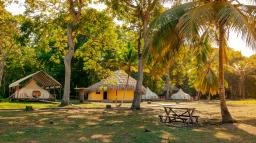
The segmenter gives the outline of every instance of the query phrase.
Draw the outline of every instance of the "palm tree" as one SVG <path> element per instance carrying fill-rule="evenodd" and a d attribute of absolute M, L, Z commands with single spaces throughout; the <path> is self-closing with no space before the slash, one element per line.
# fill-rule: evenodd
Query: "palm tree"
<path fill-rule="evenodd" d="M 128 83 L 129 85 L 129 80 L 132 69 L 132 67 L 134 67 L 137 63 L 137 58 L 136 58 L 137 56 L 135 51 L 132 46 L 130 42 L 128 42 L 127 49 L 127 50 L 121 58 L 121 67 L 125 70 L 127 71 L 127 78 L 125 90 L 122 100 L 122 101 L 121 105 L 122 104 L 127 93 Z"/>
<path fill-rule="evenodd" d="M 217 40 L 216 42 L 219 48 L 219 92 L 222 122 L 225 123 L 235 122 L 234 121 L 227 107 L 225 98 L 224 77 L 224 56 L 225 54 L 224 49 L 227 44 L 226 39 L 229 31 L 234 31 L 240 34 L 246 41 L 251 47 L 255 47 L 256 43 L 255 17 L 256 7 L 255 5 L 247 5 L 243 4 L 236 0 L 191 0 L 190 2 L 184 3 L 173 8 L 167 11 L 158 18 L 154 23 L 154 28 L 152 31 L 154 34 L 152 41 L 154 47 L 159 47 L 155 49 L 166 51 L 166 49 L 173 49 L 172 45 L 177 45 L 174 39 L 180 38 L 184 43 L 193 45 L 196 41 L 200 34 L 210 28 L 214 28 L 217 33 Z M 175 34 L 178 33 L 178 36 Z"/>
<path fill-rule="evenodd" d="M 198 40 L 197 48 L 195 49 L 196 61 L 197 68 L 191 71 L 195 71 L 197 72 L 196 77 L 194 81 L 194 86 L 195 88 L 199 93 L 206 94 L 208 93 L 208 99 L 209 101 L 212 95 L 216 95 L 218 92 L 218 87 L 219 85 L 218 78 L 216 70 L 217 71 L 216 66 L 217 68 L 216 62 L 218 57 L 217 56 L 218 53 L 213 49 L 209 40 L 211 35 L 213 34 L 212 31 L 206 31 Z"/>
<path fill-rule="evenodd" d="M 226 64 L 227 70 L 229 70 L 239 77 L 239 85 L 238 83 L 239 91 L 239 95 L 243 98 L 241 99 L 245 99 L 245 82 L 247 77 L 248 79 L 248 76 L 252 74 L 254 70 L 252 67 L 249 62 L 245 61 L 240 61 L 240 62 L 232 64 L 233 65 L 227 65 Z"/>
<path fill-rule="evenodd" d="M 203 69 L 201 70 L 203 71 L 198 72 L 198 75 L 196 81 L 194 82 L 194 86 L 196 90 L 203 94 L 209 93 L 207 94 L 209 94 L 208 99 L 209 100 L 212 95 L 216 95 L 218 92 L 218 87 L 219 83 L 218 81 L 218 77 L 215 71 L 209 66 L 207 68 Z"/>
<path fill-rule="evenodd" d="M 123 70 L 126 71 L 127 75 L 127 78 L 125 88 L 125 92 L 124 92 L 122 100 L 120 106 L 122 105 L 125 95 L 126 97 L 127 91 L 127 90 L 129 82 L 130 75 L 133 70 L 136 70 L 137 61 L 137 55 L 135 50 L 132 46 L 131 42 L 128 42 L 127 45 L 127 49 L 123 49 L 125 50 L 121 52 L 123 53 L 118 55 L 121 55 L 114 59 L 110 59 L 108 62 L 108 64 L 112 66 L 112 68 L 118 68 Z"/>

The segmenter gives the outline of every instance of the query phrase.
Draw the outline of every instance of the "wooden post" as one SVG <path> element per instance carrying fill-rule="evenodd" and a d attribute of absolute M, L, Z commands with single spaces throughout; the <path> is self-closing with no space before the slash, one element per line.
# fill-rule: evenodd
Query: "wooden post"
<path fill-rule="evenodd" d="M 116 104 L 117 102 L 117 96 L 118 98 L 117 93 L 117 88 L 116 91 Z"/>
<path fill-rule="evenodd" d="M 62 91 L 61 93 L 61 88 L 59 90 L 60 94 L 60 98 L 61 100 Z"/>
<path fill-rule="evenodd" d="M 11 94 L 11 86 L 9 89 L 9 98 Z"/>
<path fill-rule="evenodd" d="M 54 89 L 54 102 L 56 99 L 55 87 L 56 88 L 54 85 L 53 89 L 54 87 L 53 91 Z"/>

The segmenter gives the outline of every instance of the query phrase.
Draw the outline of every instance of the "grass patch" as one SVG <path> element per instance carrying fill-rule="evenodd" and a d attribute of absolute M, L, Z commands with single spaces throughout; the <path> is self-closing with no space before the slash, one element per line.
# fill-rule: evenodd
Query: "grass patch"
<path fill-rule="evenodd" d="M 22 109 L 26 107 L 27 106 L 32 106 L 34 108 L 53 108 L 58 106 L 58 104 L 43 103 L 37 102 L 0 102 L 0 109 Z"/>
<path fill-rule="evenodd" d="M 239 105 L 252 104 L 256 104 L 256 100 L 252 99 L 250 100 L 246 100 L 232 101 L 227 101 L 227 104 L 235 104 Z"/>
<path fill-rule="evenodd" d="M 33 102 L 15 101 L 11 102 L 3 101 L 5 102 L 0 102 L 0 109 L 23 109 L 27 106 L 31 106 L 36 109 L 43 108 L 55 108 L 59 106 L 60 104 L 60 102 L 55 103 L 51 103 Z M 77 104 L 72 104 L 64 107 L 67 108 L 105 108 L 106 106 L 106 104 L 110 104 L 112 107 L 116 107 L 116 104 L 114 103 L 107 103 L 93 102 L 89 102 L 91 103 Z M 131 103 L 123 103 L 122 107 L 130 107 L 131 105 Z"/>

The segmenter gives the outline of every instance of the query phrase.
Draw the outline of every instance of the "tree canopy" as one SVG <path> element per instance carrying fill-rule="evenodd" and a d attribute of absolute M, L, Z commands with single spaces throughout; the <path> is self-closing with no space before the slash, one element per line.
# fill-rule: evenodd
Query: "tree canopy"
<path fill-rule="evenodd" d="M 74 52 L 71 61 L 71 99 L 76 95 L 74 87 L 87 87 L 95 83 L 108 76 L 111 72 L 119 69 L 123 69 L 133 77 L 139 80 L 143 74 L 144 80 L 140 80 L 146 88 L 148 87 L 159 95 L 163 95 L 169 85 L 170 96 L 173 92 L 172 87 L 184 88 L 184 91 L 195 97 L 200 91 L 202 99 L 211 94 L 213 98 L 218 98 L 219 90 L 219 71 L 218 60 L 219 56 L 218 49 L 215 48 L 220 35 L 215 24 L 224 24 L 224 30 L 227 31 L 230 29 L 236 31 L 245 38 L 248 44 L 253 46 L 255 33 L 251 27 L 254 19 L 254 6 L 227 3 L 190 2 L 182 4 L 177 3 L 170 9 L 164 8 L 163 1 L 141 1 L 137 4 L 130 1 L 115 1 L 110 0 L 106 1 L 95 1 L 106 4 L 107 9 L 99 10 L 89 7 L 90 1 L 82 1 L 81 12 L 78 23 L 72 26 L 72 36 L 74 47 Z M 72 23 L 72 16 L 69 12 L 69 3 L 62 1 L 48 1 L 35 0 L 33 1 L 26 1 L 25 6 L 26 10 L 24 14 L 14 16 L 4 8 L 11 3 L 0 1 L 0 71 L 1 93 L 1 97 L 8 97 L 8 85 L 14 81 L 27 75 L 39 70 L 44 70 L 55 78 L 64 86 L 65 78 L 65 57 L 69 50 L 67 25 Z M 224 62 L 225 86 L 227 98 L 256 98 L 256 94 L 253 87 L 255 86 L 255 55 L 250 57 L 245 57 L 239 52 L 232 50 L 231 47 L 225 46 L 224 57 Z M 223 8 L 216 14 L 214 10 L 215 8 Z M 143 2 L 152 2 L 148 5 L 143 5 Z M 122 24 L 117 24 L 116 19 L 120 20 Z M 75 9 L 79 8 L 75 2 Z M 206 35 L 201 34 L 206 31 L 208 31 Z M 146 17 L 147 23 L 143 23 Z M 150 9 L 150 13 L 145 12 Z M 241 13 L 236 12 L 241 9 Z M 244 22 L 244 26 L 240 24 Z M 141 53 L 145 53 L 144 57 Z M 144 64 L 139 66 L 140 63 Z"/>

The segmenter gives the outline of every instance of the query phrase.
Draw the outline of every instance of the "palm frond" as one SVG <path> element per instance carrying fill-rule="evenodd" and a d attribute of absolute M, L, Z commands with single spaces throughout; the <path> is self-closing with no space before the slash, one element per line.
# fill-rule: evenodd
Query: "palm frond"
<path fill-rule="evenodd" d="M 151 53 L 151 57 L 161 57 L 167 61 L 169 61 L 173 55 L 178 50 L 181 45 L 182 41 L 179 36 L 177 31 L 175 29 L 180 17 L 184 14 L 190 9 L 196 5 L 196 2 L 190 2 L 182 5 L 178 5 L 167 11 L 153 21 L 150 26 L 150 31 L 151 35 L 149 47 L 145 49 L 144 54 L 148 54 Z"/>
<path fill-rule="evenodd" d="M 183 36 L 181 37 L 186 37 L 187 40 L 191 43 L 193 43 L 199 36 L 200 38 L 200 33 L 204 32 L 214 19 L 215 12 L 213 8 L 213 3 L 203 3 L 201 2 L 193 8 L 188 11 L 181 17 L 177 26 L 178 32 L 179 30 L 179 35 Z"/>
<path fill-rule="evenodd" d="M 249 19 L 250 18 L 246 15 L 237 7 L 236 6 L 229 3 L 223 3 L 218 5 L 220 8 L 218 9 L 220 9 L 217 15 L 218 22 L 222 23 L 223 24 L 229 29 L 234 31 L 246 41 L 246 44 L 252 48 L 255 48 L 256 46 L 256 37 L 255 20 Z"/>

